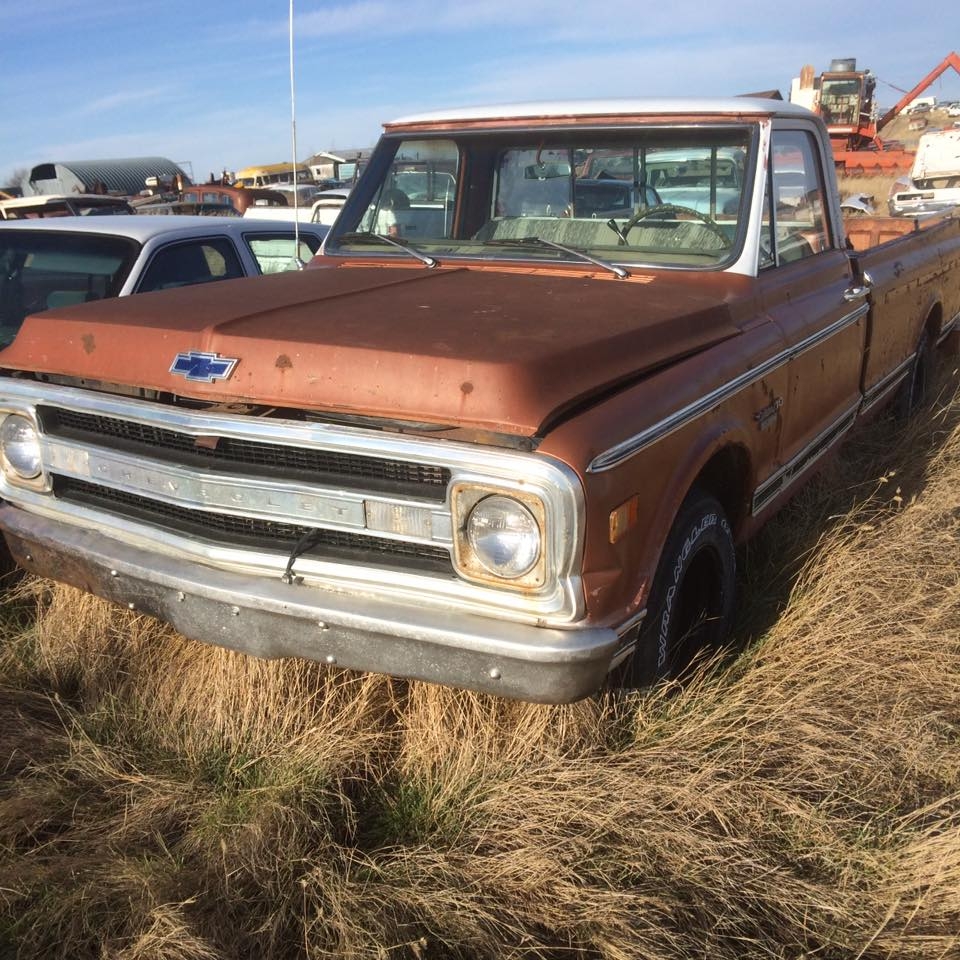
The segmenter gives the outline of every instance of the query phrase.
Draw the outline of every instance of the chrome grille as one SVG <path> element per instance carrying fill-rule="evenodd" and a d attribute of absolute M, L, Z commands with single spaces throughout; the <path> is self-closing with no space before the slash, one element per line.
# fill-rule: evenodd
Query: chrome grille
<path fill-rule="evenodd" d="M 195 436 L 165 428 L 102 415 L 40 405 L 38 412 L 43 431 L 48 435 L 98 445 L 109 439 L 111 448 L 169 459 L 188 466 L 216 462 L 220 469 L 236 468 L 235 472 L 329 484 L 387 494 L 415 496 L 420 499 L 443 501 L 451 475 L 449 469 L 427 464 L 267 442 L 261 442 L 227 436 L 211 438 L 211 445 L 198 444 Z"/>
<path fill-rule="evenodd" d="M 53 478 L 54 496 L 63 501 L 103 510 L 180 534 L 194 536 L 213 543 L 228 543 L 287 554 L 304 534 L 312 531 L 314 545 L 305 555 L 382 566 L 390 561 L 427 572 L 452 573 L 449 552 L 442 547 L 399 541 L 341 530 L 329 530 L 250 517 L 187 509 L 174 504 L 55 474 Z"/>

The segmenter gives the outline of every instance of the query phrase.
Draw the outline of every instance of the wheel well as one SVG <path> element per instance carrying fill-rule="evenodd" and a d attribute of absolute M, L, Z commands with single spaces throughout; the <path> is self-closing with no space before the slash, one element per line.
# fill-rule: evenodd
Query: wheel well
<path fill-rule="evenodd" d="M 735 536 L 742 522 L 749 513 L 748 484 L 750 465 L 749 455 L 743 447 L 731 445 L 718 450 L 703 467 L 697 477 L 694 486 L 714 496 L 722 506 Z"/>
<path fill-rule="evenodd" d="M 935 337 L 939 336 L 942 329 L 942 307 L 941 303 L 937 302 L 931 308 L 924 322 L 924 329 Z"/>

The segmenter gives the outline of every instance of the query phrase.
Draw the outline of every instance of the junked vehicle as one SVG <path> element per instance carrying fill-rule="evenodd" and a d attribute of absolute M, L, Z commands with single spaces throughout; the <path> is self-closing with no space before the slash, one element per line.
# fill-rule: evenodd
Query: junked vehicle
<path fill-rule="evenodd" d="M 245 223 L 240 220 L 222 221 L 205 217 L 179 217 L 174 221 L 151 217 L 105 216 L 92 219 L 74 217 L 0 223 L 0 346 L 12 342 L 26 316 L 61 306 L 187 285 L 284 271 L 310 259 L 318 250 L 327 229 L 305 225 L 300 232 L 300 249 L 295 249 L 293 228 L 287 223 Z"/>
<path fill-rule="evenodd" d="M 341 667 L 377 671 L 538 701 L 573 701 L 607 685 L 676 677 L 728 631 L 736 599 L 736 550 L 803 484 L 857 423 L 891 403 L 904 414 L 920 402 L 937 349 L 956 348 L 960 313 L 960 220 L 841 216 L 830 139 L 821 118 L 797 106 L 762 98 L 523 104 L 420 114 L 391 123 L 309 269 L 269 278 L 56 309 L 26 318 L 15 340 L 0 353 L 0 526 L 18 563 L 166 620 L 191 637 L 263 656 L 303 656 Z M 647 176 L 663 158 L 697 160 L 692 207 L 664 197 Z M 437 185 L 402 199 L 398 182 L 413 171 Z M 595 157 L 621 157 L 619 178 L 588 164 Z M 598 195 L 609 178 L 618 196 Z"/>
<path fill-rule="evenodd" d="M 90 216 L 110 216 L 135 213 L 134 209 L 126 198 L 97 194 L 75 194 L 70 196 L 50 195 L 39 195 L 0 200 L 0 220 L 28 220 L 57 217 Z"/>
<path fill-rule="evenodd" d="M 313 202 L 305 205 L 289 206 L 281 208 L 265 207 L 255 203 L 245 209 L 243 216 L 248 219 L 269 219 L 273 218 L 317 224 L 328 226 L 332 225 L 343 206 L 351 188 L 345 187 L 318 191 Z"/>
<path fill-rule="evenodd" d="M 298 182 L 304 184 L 308 183 L 313 179 L 310 169 L 302 164 L 296 164 L 296 170 L 290 161 L 249 167 L 238 171 L 235 176 L 233 185 L 238 187 L 255 188 L 268 188 L 278 184 L 292 184 L 295 175 Z"/>
<path fill-rule="evenodd" d="M 948 129 L 928 132 L 920 138 L 913 166 L 908 178 L 898 180 L 891 189 L 889 200 L 890 215 L 913 215 L 935 213 L 960 206 L 960 129 Z"/>

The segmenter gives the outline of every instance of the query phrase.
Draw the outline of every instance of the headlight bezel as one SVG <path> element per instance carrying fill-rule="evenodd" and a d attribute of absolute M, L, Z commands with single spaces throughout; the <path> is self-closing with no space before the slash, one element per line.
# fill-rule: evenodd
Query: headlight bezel
<path fill-rule="evenodd" d="M 455 570 L 462 578 L 475 583 L 526 592 L 540 591 L 547 585 L 553 566 L 550 559 L 550 541 L 548 536 L 547 507 L 539 494 L 512 486 L 464 481 L 455 481 L 451 488 L 451 510 L 453 522 L 453 557 Z M 532 517 L 539 534 L 539 550 L 537 559 L 529 570 L 518 576 L 501 576 L 490 570 L 477 554 L 468 536 L 468 524 L 475 508 L 482 502 L 492 497 L 502 497 L 517 503 Z"/>
<path fill-rule="evenodd" d="M 5 479 L 10 483 L 33 488 L 44 486 L 45 480 L 42 445 L 42 435 L 35 416 L 26 411 L 11 410 L 4 413 L 0 422 L 0 461 Z M 22 470 L 10 456 L 10 443 L 8 436 L 10 425 L 13 420 L 20 422 L 33 433 L 33 443 L 35 447 L 36 471 Z"/>

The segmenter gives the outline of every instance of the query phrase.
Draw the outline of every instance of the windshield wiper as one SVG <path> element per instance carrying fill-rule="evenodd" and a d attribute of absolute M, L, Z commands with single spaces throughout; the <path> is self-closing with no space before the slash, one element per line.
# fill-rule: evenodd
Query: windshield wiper
<path fill-rule="evenodd" d="M 579 249 L 535 236 L 483 241 L 484 245 L 521 246 L 546 246 L 581 258 L 605 269 L 616 275 L 618 279 L 629 279 L 629 273 L 625 269 L 595 257 Z"/>
<path fill-rule="evenodd" d="M 356 242 L 381 242 L 398 248 L 420 261 L 428 268 L 432 268 L 438 265 L 438 261 L 434 258 L 423 253 L 411 246 L 407 241 L 394 237 L 377 233 L 367 232 L 349 232 L 337 238 L 341 241 Z"/>

